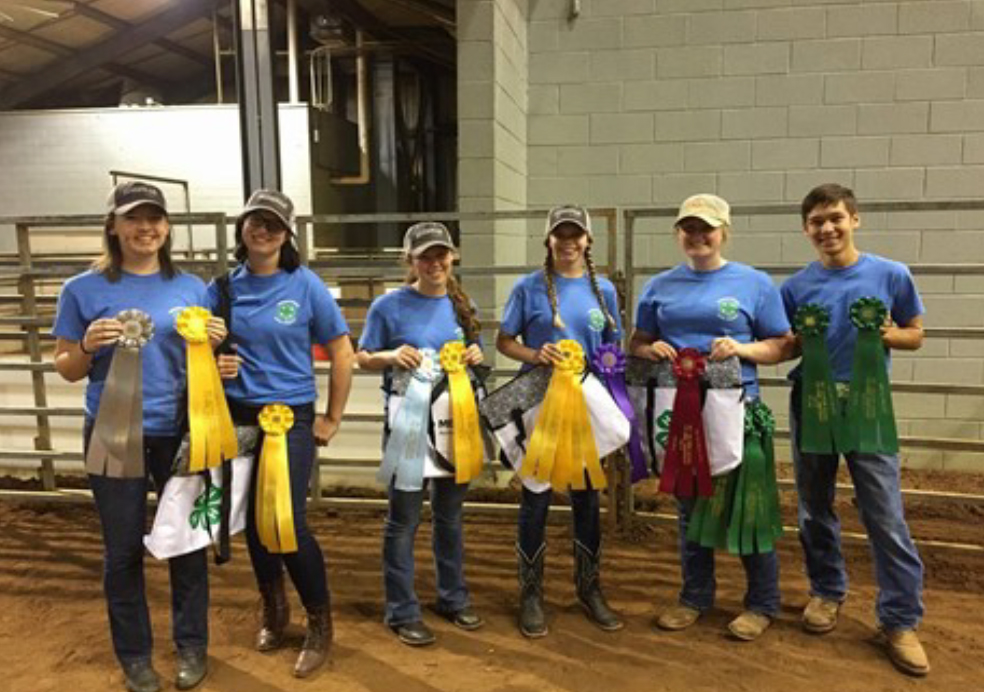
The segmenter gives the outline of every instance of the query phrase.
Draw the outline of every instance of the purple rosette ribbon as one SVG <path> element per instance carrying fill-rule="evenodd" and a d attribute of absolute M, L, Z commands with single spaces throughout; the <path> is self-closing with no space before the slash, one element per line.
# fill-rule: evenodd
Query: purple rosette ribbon
<path fill-rule="evenodd" d="M 617 344 L 604 344 L 596 350 L 592 363 L 593 369 L 601 375 L 607 388 L 618 406 L 630 423 L 631 434 L 628 446 L 628 452 L 631 464 L 631 482 L 635 483 L 648 477 L 649 471 L 638 428 L 638 422 L 628 393 L 625 378 L 626 356 Z"/>

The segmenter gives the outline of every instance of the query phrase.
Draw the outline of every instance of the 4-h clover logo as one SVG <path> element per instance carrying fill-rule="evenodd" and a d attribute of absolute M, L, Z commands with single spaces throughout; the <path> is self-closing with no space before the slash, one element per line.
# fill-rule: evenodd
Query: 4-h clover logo
<path fill-rule="evenodd" d="M 279 302 L 276 306 L 276 310 L 274 318 L 278 323 L 286 325 L 293 324 L 296 320 L 299 307 L 299 303 L 292 300 L 285 300 Z"/>
<path fill-rule="evenodd" d="M 656 420 L 657 431 L 655 435 L 655 441 L 665 450 L 667 445 L 670 422 L 672 417 L 672 411 L 669 408 L 660 414 Z"/>
<path fill-rule="evenodd" d="M 222 488 L 213 485 L 207 488 L 196 498 L 193 508 L 189 516 L 189 523 L 193 529 L 202 528 L 206 529 L 219 524 L 221 517 L 221 509 Z"/>
<path fill-rule="evenodd" d="M 599 308 L 592 308 L 588 313 L 588 325 L 591 330 L 597 332 L 601 332 L 605 329 L 607 322 L 603 313 Z"/>
<path fill-rule="evenodd" d="M 740 303 L 735 297 L 725 297 L 718 300 L 718 314 L 720 318 L 729 321 L 733 321 L 739 316 L 740 308 Z"/>

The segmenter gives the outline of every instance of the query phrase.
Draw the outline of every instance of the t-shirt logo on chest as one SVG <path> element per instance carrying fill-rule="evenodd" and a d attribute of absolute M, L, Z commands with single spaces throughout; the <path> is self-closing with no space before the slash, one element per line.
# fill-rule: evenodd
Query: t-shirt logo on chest
<path fill-rule="evenodd" d="M 735 297 L 724 297 L 717 300 L 718 310 L 718 316 L 722 319 L 728 321 L 732 321 L 738 318 L 740 310 L 740 303 Z"/>
<path fill-rule="evenodd" d="M 277 303 L 274 317 L 275 321 L 281 324 L 288 325 L 296 323 L 299 305 L 296 301 L 290 300 L 284 300 Z"/>
<path fill-rule="evenodd" d="M 603 312 L 597 308 L 592 308 L 588 313 L 588 325 L 591 330 L 597 332 L 602 332 L 605 328 L 607 322 Z"/>

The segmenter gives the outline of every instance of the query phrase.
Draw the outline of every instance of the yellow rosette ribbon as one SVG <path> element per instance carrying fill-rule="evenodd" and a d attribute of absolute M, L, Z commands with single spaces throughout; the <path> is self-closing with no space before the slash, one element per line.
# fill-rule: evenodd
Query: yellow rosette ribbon
<path fill-rule="evenodd" d="M 276 403 L 264 406 L 259 413 L 258 422 L 264 434 L 259 460 L 257 479 L 255 519 L 260 542 L 270 553 L 289 553 L 298 551 L 297 542 L 294 528 L 286 435 L 294 424 L 293 410 L 287 405 Z"/>
<path fill-rule="evenodd" d="M 208 341 L 206 326 L 211 314 L 207 309 L 195 306 L 183 309 L 176 318 L 176 329 L 187 343 L 188 410 L 190 445 L 188 473 L 192 473 L 220 466 L 223 458 L 232 459 L 238 455 L 238 445 L 234 427 L 212 349 Z"/>
<path fill-rule="evenodd" d="M 484 451 L 475 396 L 467 370 L 465 361 L 466 349 L 465 345 L 459 341 L 445 343 L 440 352 L 439 361 L 448 378 L 452 413 L 453 463 L 455 467 L 456 482 L 460 484 L 468 483 L 482 473 L 484 457 Z"/>
<path fill-rule="evenodd" d="M 529 477 L 541 482 L 550 482 L 554 487 L 580 489 L 586 489 L 585 471 L 594 489 L 606 488 L 606 478 L 601 466 L 581 385 L 581 375 L 586 368 L 584 350 L 576 340 L 560 340 L 557 345 L 564 359 L 555 365 L 520 472 L 522 476 Z"/>

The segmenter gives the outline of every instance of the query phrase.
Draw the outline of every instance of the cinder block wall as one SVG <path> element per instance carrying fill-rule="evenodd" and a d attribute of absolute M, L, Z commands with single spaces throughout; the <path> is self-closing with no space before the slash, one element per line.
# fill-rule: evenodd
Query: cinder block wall
<path fill-rule="evenodd" d="M 852 186 L 862 200 L 978 199 L 984 192 L 984 1 L 926 0 L 909 2 L 773 0 L 581 0 L 579 17 L 570 18 L 571 0 L 462 2 L 458 12 L 470 5 L 525 5 L 528 37 L 527 205 L 539 208 L 570 199 L 601 206 L 674 206 L 692 192 L 713 191 L 734 203 L 797 203 L 814 184 L 834 180 Z M 909 263 L 984 262 L 984 212 L 908 213 L 864 213 L 859 246 Z M 900 395 L 896 399 L 903 434 L 982 439 L 984 397 L 941 395 Z M 933 339 L 916 355 L 895 357 L 895 380 L 984 384 L 984 340 Z M 751 263 L 803 263 L 814 258 L 794 215 L 737 219 L 729 257 Z M 984 276 L 917 276 L 927 307 L 927 325 L 984 327 Z M 681 259 L 665 222 L 641 222 L 635 249 L 638 264 L 667 266 Z M 982 455 L 912 451 L 905 458 L 910 465 L 984 470 Z M 529 229 L 528 256 L 536 259 L 542 251 L 538 229 Z M 783 411 L 780 391 L 768 397 Z M 458 66 L 464 76 L 471 69 L 464 61 Z M 462 148 L 469 134 L 462 128 Z"/>

